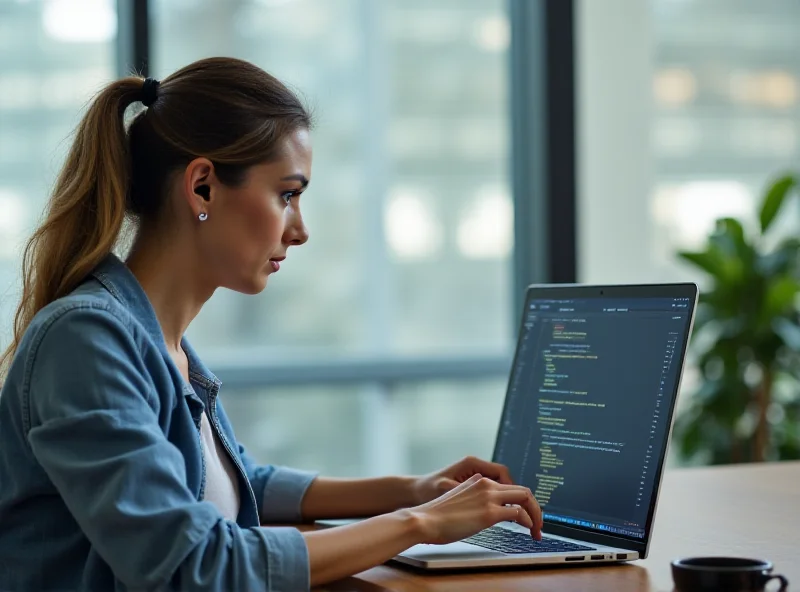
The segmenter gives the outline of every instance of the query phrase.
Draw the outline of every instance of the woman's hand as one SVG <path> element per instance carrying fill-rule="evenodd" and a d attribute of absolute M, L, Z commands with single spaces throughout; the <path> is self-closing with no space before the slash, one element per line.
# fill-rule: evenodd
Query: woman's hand
<path fill-rule="evenodd" d="M 502 521 L 514 521 L 531 529 L 531 534 L 536 540 L 541 540 L 542 517 L 541 510 L 530 490 L 525 487 L 498 483 L 497 481 L 476 474 L 441 496 L 410 510 L 419 518 L 424 543 L 441 544 L 458 541 Z"/>
<path fill-rule="evenodd" d="M 426 503 L 453 489 L 473 476 L 478 474 L 505 485 L 511 485 L 512 481 L 507 468 L 502 465 L 482 460 L 473 456 L 469 456 L 456 463 L 436 472 L 417 478 L 412 484 L 412 497 L 415 505 Z"/>
<path fill-rule="evenodd" d="M 332 581 L 364 570 L 384 562 L 417 543 L 443 544 L 461 540 L 502 521 L 515 521 L 529 528 L 534 539 L 541 539 L 542 517 L 541 511 L 529 488 L 509 484 L 508 472 L 502 467 L 474 459 L 465 460 L 427 477 L 398 482 L 396 478 L 381 478 L 371 481 L 320 481 L 316 495 L 321 499 L 325 490 L 342 495 L 349 490 L 366 492 L 360 501 L 398 493 L 405 499 L 401 509 L 392 511 L 346 526 L 302 533 L 308 549 L 312 587 Z M 416 494 L 428 496 L 430 501 L 408 508 L 414 484 L 420 485 Z M 493 479 L 474 474 L 476 466 L 487 466 Z M 334 504 L 330 507 L 343 511 L 360 505 Z M 395 499 L 383 504 L 390 506 L 400 505 Z"/>

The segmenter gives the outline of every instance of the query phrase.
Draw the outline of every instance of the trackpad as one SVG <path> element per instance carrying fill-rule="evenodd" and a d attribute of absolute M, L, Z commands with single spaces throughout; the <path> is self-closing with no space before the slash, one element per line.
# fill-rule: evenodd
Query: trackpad
<path fill-rule="evenodd" d="M 460 558 L 470 558 L 474 559 L 495 558 L 504 556 L 503 553 L 482 548 L 477 546 L 462 542 L 458 542 L 442 545 L 431 545 L 423 544 L 414 546 L 401 554 L 405 557 L 427 561 L 452 558 L 456 556 Z"/>

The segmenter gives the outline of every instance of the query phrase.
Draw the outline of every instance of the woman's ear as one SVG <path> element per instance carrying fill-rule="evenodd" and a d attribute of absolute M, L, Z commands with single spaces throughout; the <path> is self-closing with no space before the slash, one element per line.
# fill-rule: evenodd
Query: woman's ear
<path fill-rule="evenodd" d="M 203 184 L 195 187 L 194 191 L 197 195 L 201 196 L 203 200 L 207 202 L 211 200 L 210 191 L 210 186 L 207 184 Z"/>
<path fill-rule="evenodd" d="M 202 214 L 207 214 L 207 207 L 213 199 L 214 195 L 214 186 L 216 182 L 213 163 L 206 158 L 196 158 L 188 164 L 184 172 L 183 185 L 183 194 L 192 212 L 193 217 L 197 218 Z"/>

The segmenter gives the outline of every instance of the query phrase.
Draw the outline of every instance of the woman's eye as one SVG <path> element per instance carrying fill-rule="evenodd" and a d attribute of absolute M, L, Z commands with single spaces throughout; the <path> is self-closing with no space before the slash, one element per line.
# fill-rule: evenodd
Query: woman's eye
<path fill-rule="evenodd" d="M 299 192 L 295 190 L 291 191 L 281 194 L 281 198 L 288 204 L 290 203 L 291 199 L 297 195 L 299 195 Z"/>

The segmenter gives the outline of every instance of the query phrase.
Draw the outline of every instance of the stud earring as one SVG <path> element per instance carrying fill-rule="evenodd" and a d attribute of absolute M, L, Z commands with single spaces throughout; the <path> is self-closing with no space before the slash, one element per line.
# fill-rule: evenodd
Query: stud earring
<path fill-rule="evenodd" d="M 208 216 L 209 215 L 205 212 L 201 212 L 198 216 L 199 221 L 203 221 L 207 220 Z"/>

